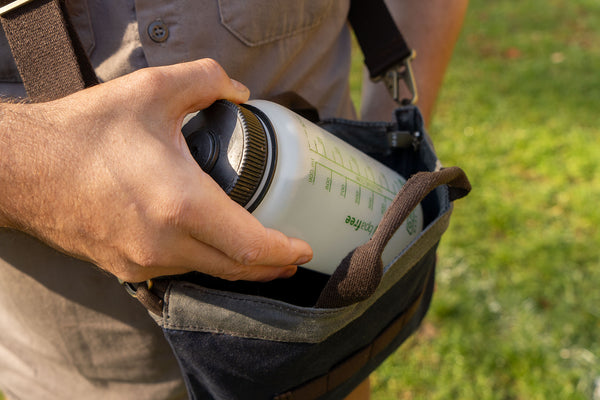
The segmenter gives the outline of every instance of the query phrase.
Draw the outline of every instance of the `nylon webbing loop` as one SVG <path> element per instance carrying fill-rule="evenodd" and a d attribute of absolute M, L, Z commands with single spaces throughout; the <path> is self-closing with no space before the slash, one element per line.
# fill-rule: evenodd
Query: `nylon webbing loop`
<path fill-rule="evenodd" d="M 98 83 L 97 77 L 81 43 L 69 19 L 64 0 L 33 0 L 24 4 L 18 2 L 0 1 L 0 7 L 8 6 L 8 10 L 1 15 L 0 19 L 30 100 L 38 102 L 56 99 Z"/>

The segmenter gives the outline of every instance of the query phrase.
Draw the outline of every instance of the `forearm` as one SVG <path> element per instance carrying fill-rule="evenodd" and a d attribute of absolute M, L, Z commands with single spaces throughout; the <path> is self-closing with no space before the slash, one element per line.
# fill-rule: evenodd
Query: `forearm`
<path fill-rule="evenodd" d="M 419 95 L 418 103 L 427 124 L 429 123 L 438 93 L 441 85 L 463 22 L 468 0 L 431 0 L 425 1 L 385 0 L 396 23 L 410 47 L 416 50 L 417 56 L 412 63 Z M 363 120 L 388 120 L 396 106 L 382 83 L 374 83 L 370 81 L 366 73 L 363 81 L 362 104 L 361 115 Z"/>
<path fill-rule="evenodd" d="M 82 150 L 91 142 L 91 138 L 66 127 L 82 122 L 63 109 L 57 108 L 54 103 L 29 104 L 1 103 L 0 108 L 0 176 L 0 227 L 7 227 L 24 231 L 45 241 L 50 240 L 67 224 L 71 223 L 79 218 L 78 210 L 87 205 L 82 203 L 83 194 L 73 196 L 73 188 L 82 189 L 88 187 L 87 182 L 89 177 L 86 165 L 83 161 L 86 157 Z M 55 209 L 64 210 L 60 219 Z M 72 241 L 68 240 L 63 246 L 68 247 Z"/>

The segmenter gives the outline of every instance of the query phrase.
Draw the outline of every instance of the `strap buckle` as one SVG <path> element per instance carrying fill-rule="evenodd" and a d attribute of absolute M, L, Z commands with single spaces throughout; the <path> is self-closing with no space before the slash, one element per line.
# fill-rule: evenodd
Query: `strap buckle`
<path fill-rule="evenodd" d="M 376 82 L 382 79 L 392 97 L 400 105 L 416 104 L 418 97 L 417 87 L 411 63 L 416 56 L 416 52 L 412 50 L 411 54 L 400 63 L 395 65 L 386 71 L 383 75 L 373 79 Z M 410 94 L 410 98 L 400 100 L 400 82 L 403 81 Z"/>
<path fill-rule="evenodd" d="M 0 7 L 0 16 L 4 16 L 5 14 L 18 8 L 34 0 L 14 0 L 16 1 L 9 2 L 4 5 Z M 3 3 L 5 2 L 0 2 L 0 4 Z"/>

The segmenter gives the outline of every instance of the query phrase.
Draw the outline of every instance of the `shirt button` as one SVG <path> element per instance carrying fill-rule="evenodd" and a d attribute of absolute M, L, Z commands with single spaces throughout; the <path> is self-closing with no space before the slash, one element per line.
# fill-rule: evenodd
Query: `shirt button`
<path fill-rule="evenodd" d="M 169 31 L 167 26 L 164 22 L 160 20 L 156 20 L 148 25 L 148 35 L 154 42 L 159 43 L 166 41 L 169 35 Z"/>

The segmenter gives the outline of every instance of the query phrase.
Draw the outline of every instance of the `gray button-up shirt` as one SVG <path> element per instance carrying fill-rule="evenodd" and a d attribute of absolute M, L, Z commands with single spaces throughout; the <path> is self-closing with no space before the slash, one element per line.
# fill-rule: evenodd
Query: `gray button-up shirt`
<path fill-rule="evenodd" d="M 165 65 L 207 57 L 216 59 L 231 76 L 249 86 L 252 98 L 269 98 L 293 90 L 318 108 L 322 117 L 353 117 L 354 113 L 350 100 L 348 83 L 351 43 L 346 20 L 349 0 L 325 0 L 280 1 L 266 0 L 173 0 L 160 2 L 152 0 L 66 0 L 75 27 L 100 79 L 105 81 L 147 66 Z M 3 35 L 0 39 L 0 94 L 22 96 L 24 92 L 7 44 Z"/>

